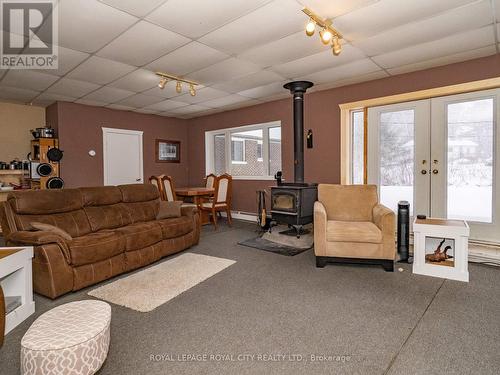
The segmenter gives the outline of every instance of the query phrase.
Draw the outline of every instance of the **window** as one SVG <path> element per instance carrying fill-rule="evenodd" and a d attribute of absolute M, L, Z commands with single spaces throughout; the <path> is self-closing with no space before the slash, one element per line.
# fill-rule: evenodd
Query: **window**
<path fill-rule="evenodd" d="M 352 111 L 351 114 L 351 133 L 352 137 L 351 142 L 351 161 L 352 159 L 351 168 L 351 184 L 364 184 L 364 111 Z"/>
<path fill-rule="evenodd" d="M 232 163 L 244 163 L 245 161 L 245 140 L 243 139 L 232 138 L 231 143 L 231 157 Z"/>
<path fill-rule="evenodd" d="M 218 174 L 227 173 L 231 174 L 234 178 L 247 179 L 271 179 L 278 170 L 281 170 L 281 127 L 280 122 L 271 122 L 271 123 L 252 125 L 229 129 L 206 132 L 206 174 L 213 173 Z M 230 157 L 226 158 L 226 155 L 230 155 Z"/>

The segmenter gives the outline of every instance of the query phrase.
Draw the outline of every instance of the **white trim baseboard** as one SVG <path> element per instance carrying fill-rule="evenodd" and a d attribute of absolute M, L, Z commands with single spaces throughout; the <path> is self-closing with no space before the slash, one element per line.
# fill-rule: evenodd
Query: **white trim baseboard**
<path fill-rule="evenodd" d="M 231 211 L 231 215 L 233 219 L 243 220 L 245 221 L 256 222 L 257 220 L 257 215 L 252 213 L 248 213 L 239 211 Z M 220 214 L 224 217 L 228 216 L 227 215 L 225 212 L 223 212 Z"/>

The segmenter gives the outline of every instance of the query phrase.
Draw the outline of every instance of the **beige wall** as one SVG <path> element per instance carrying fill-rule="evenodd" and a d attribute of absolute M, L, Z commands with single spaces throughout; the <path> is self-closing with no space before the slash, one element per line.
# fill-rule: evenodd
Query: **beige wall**
<path fill-rule="evenodd" d="M 32 137 L 29 130 L 37 127 L 41 127 L 45 126 L 45 108 L 41 107 L 16 104 L 6 103 L 0 102 L 0 161 L 9 162 L 15 158 L 19 158 L 21 160 L 25 160 L 27 155 L 30 151 L 30 141 Z"/>

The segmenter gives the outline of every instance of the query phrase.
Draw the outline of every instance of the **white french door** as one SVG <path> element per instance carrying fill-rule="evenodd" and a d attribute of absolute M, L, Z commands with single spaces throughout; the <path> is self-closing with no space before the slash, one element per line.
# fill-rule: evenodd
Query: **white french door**
<path fill-rule="evenodd" d="M 423 214 L 434 217 L 467 220 L 471 228 L 471 238 L 491 242 L 500 242 L 500 193 L 496 187 L 500 185 L 500 157 L 496 151 L 500 141 L 497 125 L 500 121 L 500 89 L 484 91 L 370 108 L 368 112 L 368 183 L 378 184 L 381 202 L 396 211 L 398 200 L 410 201 L 412 215 Z"/>

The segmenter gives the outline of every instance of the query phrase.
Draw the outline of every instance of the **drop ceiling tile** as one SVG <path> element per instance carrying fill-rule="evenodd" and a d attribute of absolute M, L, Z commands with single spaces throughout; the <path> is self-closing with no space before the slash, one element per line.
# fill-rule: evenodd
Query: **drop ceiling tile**
<path fill-rule="evenodd" d="M 10 70 L 4 77 L 0 82 L 0 86 L 4 86 L 15 87 L 22 89 L 28 89 L 36 91 L 42 91 L 46 89 L 56 81 L 60 78 L 59 77 L 30 70 Z"/>
<path fill-rule="evenodd" d="M 103 107 L 110 103 L 105 102 L 89 100 L 81 99 L 79 99 L 74 102 L 76 103 L 91 106 L 99 107 Z"/>
<path fill-rule="evenodd" d="M 73 69 L 82 62 L 89 57 L 89 54 L 66 48 L 59 46 L 58 49 L 58 69 L 41 69 L 36 71 L 59 76 L 63 76 Z"/>
<path fill-rule="evenodd" d="M 92 56 L 68 74 L 66 77 L 99 84 L 106 84 L 115 80 L 136 69 L 135 67 L 111 60 L 106 59 L 96 56 Z"/>
<path fill-rule="evenodd" d="M 303 30 L 305 22 L 307 18 L 301 10 L 302 8 L 297 2 L 289 0 L 276 0 L 240 18 L 198 39 L 203 43 L 222 51 L 238 54 L 250 48 L 275 40 L 279 39 L 298 31 Z"/>
<path fill-rule="evenodd" d="M 251 106 L 256 105 L 261 103 L 262 102 L 254 99 L 249 99 L 245 101 L 221 107 L 226 111 L 242 108 Z"/>
<path fill-rule="evenodd" d="M 494 4 L 496 12 L 496 17 L 497 21 L 500 21 L 500 0 L 494 0 Z"/>
<path fill-rule="evenodd" d="M 59 45 L 68 48 L 84 52 L 95 52 L 121 34 L 139 19 L 126 13 L 115 9 L 99 2 L 95 0 L 87 0 L 83 1 L 75 0 L 65 0 L 58 3 L 59 21 Z"/>
<path fill-rule="evenodd" d="M 303 6 L 308 8 L 323 18 L 329 18 L 329 19 L 340 16 L 355 10 L 372 4 L 381 0 L 337 0 L 333 1 L 317 0 L 298 0 Z"/>
<path fill-rule="evenodd" d="M 133 111 L 138 113 L 147 114 L 156 114 L 160 113 L 159 111 L 151 110 L 143 108 L 139 109 L 134 109 Z"/>
<path fill-rule="evenodd" d="M 176 92 L 176 86 L 174 82 L 168 82 L 164 88 L 165 89 L 160 89 L 157 85 L 159 81 L 157 79 L 155 87 L 152 88 L 141 93 L 147 95 L 159 97 L 164 99 L 166 98 L 170 98 L 177 97 L 183 95 L 183 93 L 180 94 Z M 185 92 L 185 88 L 183 91 Z"/>
<path fill-rule="evenodd" d="M 106 106 L 108 108 L 119 110 L 130 111 L 135 109 L 136 108 L 128 106 L 116 104 L 111 104 Z"/>
<path fill-rule="evenodd" d="M 243 97 L 239 95 L 233 94 L 234 95 L 230 95 L 220 98 L 214 99 L 200 103 L 202 105 L 206 107 L 211 108 L 223 107 L 251 100 L 247 97 Z"/>
<path fill-rule="evenodd" d="M 496 54 L 496 49 L 494 44 L 489 46 L 473 50 L 469 50 L 455 54 L 450 55 L 416 63 L 390 69 L 387 71 L 392 75 L 402 74 L 414 71 L 426 69 L 439 66 L 446 65 L 469 60 L 479 58 Z"/>
<path fill-rule="evenodd" d="M 200 112 L 209 109 L 208 107 L 202 105 L 194 104 L 195 105 L 190 105 L 176 108 L 168 111 L 169 112 L 173 114 L 190 114 Z"/>
<path fill-rule="evenodd" d="M 178 108 L 189 105 L 187 103 L 171 100 L 165 100 L 158 103 L 145 107 L 145 109 L 152 110 L 160 112 L 168 111 L 177 108 Z"/>
<path fill-rule="evenodd" d="M 76 80 L 63 77 L 57 82 L 53 85 L 47 89 L 47 92 L 72 97 L 79 98 L 86 95 L 95 90 L 96 90 L 102 86 L 93 83 Z"/>
<path fill-rule="evenodd" d="M 313 73 L 305 76 L 295 77 L 296 79 L 300 79 L 311 81 L 315 84 L 330 83 L 336 81 L 374 72 L 382 70 L 369 59 L 364 59 L 362 60 L 358 60 L 351 63 Z"/>
<path fill-rule="evenodd" d="M 484 47 L 495 43 L 492 26 L 488 26 L 482 28 L 454 35 L 434 41 L 411 46 L 403 49 L 378 56 L 373 58 L 376 63 L 385 68 L 393 68 L 414 63 L 433 59 L 462 52 L 465 45 L 468 50 Z"/>
<path fill-rule="evenodd" d="M 132 107 L 136 108 L 140 108 L 148 106 L 159 102 L 162 101 L 162 98 L 147 95 L 141 94 L 137 94 L 135 95 L 127 98 L 117 103 L 118 104 Z"/>
<path fill-rule="evenodd" d="M 218 90 L 210 87 L 207 87 L 196 90 L 196 95 L 192 96 L 188 93 L 182 95 L 175 98 L 175 100 L 191 104 L 194 104 L 213 99 L 229 95 L 229 93 L 224 91 Z"/>
<path fill-rule="evenodd" d="M 210 47 L 204 45 L 198 42 L 193 41 L 158 59 L 147 65 L 146 68 L 155 71 L 160 71 L 179 76 L 198 70 L 202 69 L 228 58 L 228 55 Z"/>
<path fill-rule="evenodd" d="M 205 0 L 169 0 L 146 17 L 147 20 L 191 38 L 197 38 L 215 29 L 240 16 L 249 12 L 270 1 L 271 0 L 233 0 L 229 1 L 225 0 L 213 0 L 209 1 Z"/>
<path fill-rule="evenodd" d="M 383 0 L 333 19 L 333 26 L 341 32 L 347 40 L 353 41 L 367 38 L 378 33 L 437 14 L 472 2 L 471 0 L 426 0 L 412 1 L 390 0 Z"/>
<path fill-rule="evenodd" d="M 269 84 L 238 92 L 238 95 L 250 98 L 257 99 L 265 98 L 273 95 L 280 94 L 286 94 L 290 92 L 282 87 L 287 81 L 280 81 L 282 82 L 277 82 Z"/>
<path fill-rule="evenodd" d="M 385 78 L 389 77 L 389 74 L 381 70 L 366 74 L 361 74 L 359 75 L 337 80 L 334 82 L 321 83 L 313 87 L 310 91 L 312 92 L 317 91 L 321 91 L 333 88 L 341 87 L 354 84 L 366 82 L 378 79 Z"/>
<path fill-rule="evenodd" d="M 345 64 L 353 61 L 365 58 L 365 54 L 360 50 L 348 44 L 344 44 L 340 55 L 334 56 L 330 49 L 325 51 L 286 63 L 280 65 L 272 66 L 270 70 L 274 71 L 285 77 L 295 77 L 310 74 L 322 70 Z"/>
<path fill-rule="evenodd" d="M 40 94 L 38 91 L 18 88 L 16 87 L 2 87 L 0 91 L 0 99 L 10 101 L 26 103 L 30 103 L 34 98 Z"/>
<path fill-rule="evenodd" d="M 158 85 L 160 78 L 156 74 L 151 71 L 144 69 L 137 69 L 114 82 L 109 85 L 110 86 L 126 90 L 137 92 L 141 92 L 155 87 Z"/>
<path fill-rule="evenodd" d="M 111 0 L 99 0 L 99 1 L 108 5 L 126 12 L 138 17 L 142 17 L 149 13 L 154 9 L 166 1 L 166 0 Z"/>
<path fill-rule="evenodd" d="M 419 21 L 412 22 L 380 34 L 352 43 L 357 47 L 364 51 L 368 56 L 373 56 L 405 48 L 413 45 L 443 38 L 451 35 L 478 28 L 491 24 L 491 5 L 490 0 L 483 0 L 472 4 L 457 8 L 439 15 Z"/>
<path fill-rule="evenodd" d="M 140 21 L 118 37 L 97 53 L 97 55 L 136 66 L 141 66 L 149 63 L 185 44 L 191 40 L 180 35 L 145 21 Z"/>
<path fill-rule="evenodd" d="M 63 102 L 73 102 L 77 99 L 67 96 L 61 95 L 48 93 L 44 92 L 45 93 L 41 93 L 38 97 L 33 100 L 33 104 L 43 106 L 45 107 L 50 105 L 58 101 Z"/>
<path fill-rule="evenodd" d="M 82 99 L 92 101 L 96 101 L 108 103 L 114 103 L 118 101 L 122 100 L 130 96 L 135 95 L 135 92 L 115 88 L 113 87 L 105 86 L 83 97 Z"/>
<path fill-rule="evenodd" d="M 238 56 L 239 58 L 250 61 L 264 67 L 283 63 L 295 60 L 302 57 L 315 54 L 324 51 L 331 51 L 330 46 L 326 46 L 321 42 L 320 38 L 314 37 L 312 38 L 307 36 L 302 30 L 298 32 L 280 39 L 254 48 L 244 52 Z"/>
<path fill-rule="evenodd" d="M 219 84 L 214 85 L 213 87 L 227 92 L 234 93 L 257 87 L 264 85 L 283 81 L 284 77 L 281 76 L 276 73 L 269 71 L 259 71 L 249 75 L 238 78 Z"/>
<path fill-rule="evenodd" d="M 257 65 L 235 58 L 230 58 L 206 68 L 189 74 L 186 77 L 204 85 L 207 85 L 233 79 L 259 71 L 260 69 Z"/>

